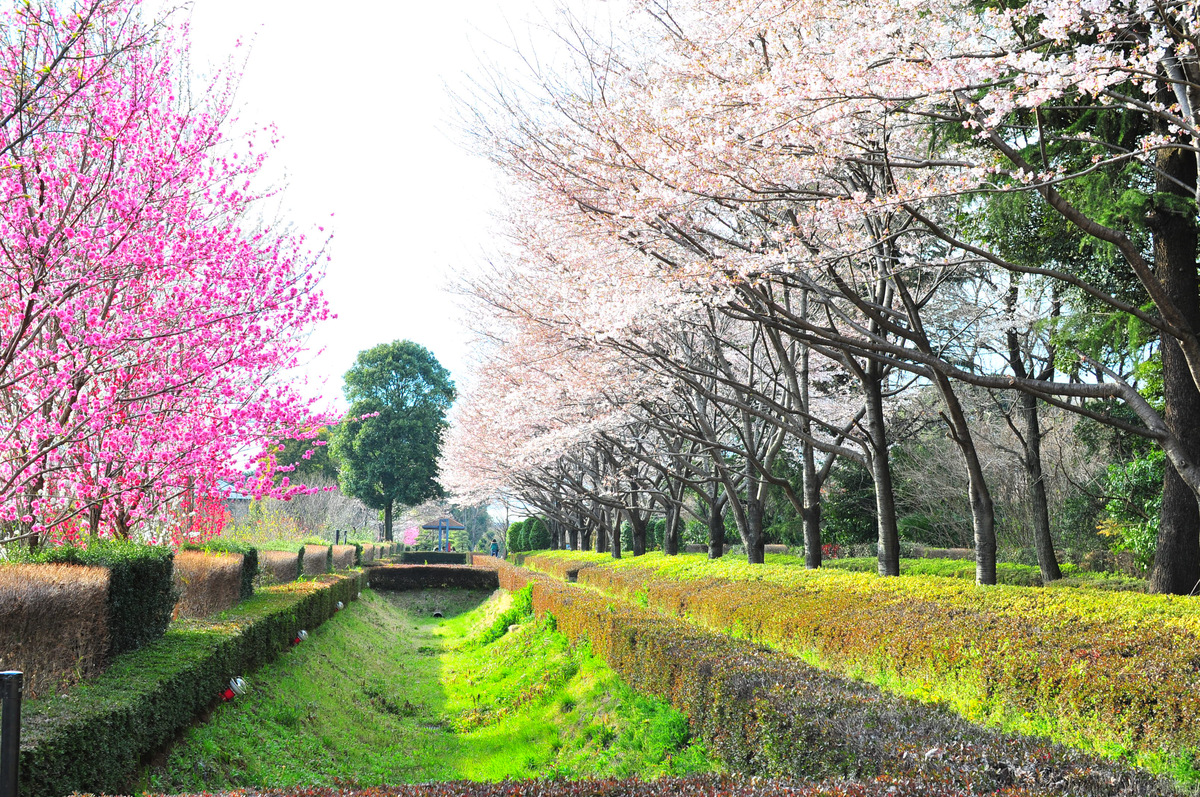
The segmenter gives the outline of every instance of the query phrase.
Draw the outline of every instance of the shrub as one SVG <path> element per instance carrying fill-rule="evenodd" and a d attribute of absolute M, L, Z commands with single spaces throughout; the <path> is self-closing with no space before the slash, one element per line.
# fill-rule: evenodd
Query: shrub
<path fill-rule="evenodd" d="M 268 550 L 259 552 L 260 562 L 260 572 L 265 581 L 273 583 L 283 583 L 296 580 L 300 573 L 300 554 L 297 550 L 287 551 Z"/>
<path fill-rule="evenodd" d="M 349 569 L 355 565 L 357 554 L 357 547 L 352 545 L 336 545 L 332 547 L 332 554 L 333 560 L 332 569 L 336 571 Z"/>
<path fill-rule="evenodd" d="M 109 647 L 106 602 L 109 591 L 110 571 L 104 568 L 63 565 L 17 565 L 0 566 L 0 670 L 19 670 L 24 672 L 26 693 L 32 698 L 97 674 L 102 669 Z"/>
<path fill-rule="evenodd" d="M 525 534 L 526 550 L 546 550 L 551 548 L 552 542 L 552 535 L 545 521 L 539 517 L 535 517 L 528 520 Z"/>
<path fill-rule="evenodd" d="M 458 552 L 416 551 L 406 551 L 401 556 L 401 563 L 408 565 L 467 565 L 467 554 Z"/>
<path fill-rule="evenodd" d="M 664 557 L 654 554 L 633 560 L 599 561 L 579 572 L 579 580 L 606 593 L 632 600 L 642 595 L 652 609 L 807 657 L 834 671 L 868 676 L 911 694 L 946 703 L 969 718 L 999 722 L 1098 751 L 1124 751 L 1147 766 L 1190 766 L 1191 752 L 1200 749 L 1200 676 L 1195 651 L 1200 645 L 1200 619 L 1190 598 L 1097 590 L 1004 586 L 979 588 L 965 579 L 918 577 L 885 578 L 827 568 L 812 572 L 796 566 Z M 569 558 L 553 552 L 530 558 L 527 563 L 540 568 L 545 559 Z"/>
<path fill-rule="evenodd" d="M 188 543 L 180 546 L 180 550 L 198 550 L 213 553 L 222 553 L 239 554 L 243 556 L 240 597 L 243 601 L 253 596 L 254 583 L 259 573 L 258 556 L 258 548 L 248 543 L 218 537 L 210 539 L 198 544 Z"/>
<path fill-rule="evenodd" d="M 1175 794 L 1169 784 L 1123 766 L 1084 756 L 1040 739 L 1003 734 L 980 727 L 940 707 L 885 693 L 869 684 L 824 673 L 797 658 L 675 619 L 532 573 L 491 558 L 504 588 L 515 590 L 530 584 L 534 614 L 554 617 L 557 628 L 575 642 L 586 642 L 637 691 L 667 700 L 688 716 L 690 728 L 735 773 L 790 777 L 904 780 L 917 784 L 911 794 L 928 794 L 929 784 L 948 785 L 971 793 L 1113 795 Z M 587 575 L 616 568 L 588 568 Z"/>
<path fill-rule="evenodd" d="M 356 567 L 361 567 L 364 560 L 363 558 L 364 546 L 360 543 L 355 542 L 351 543 L 355 549 L 355 558 L 354 563 Z"/>
<path fill-rule="evenodd" d="M 376 550 L 376 545 L 368 543 L 362 546 L 362 563 L 367 564 L 372 562 L 375 560 Z"/>
<path fill-rule="evenodd" d="M 320 575 L 330 572 L 331 546 L 325 545 L 307 544 L 301 549 L 300 554 L 302 558 L 302 574 L 306 576 L 313 576 Z"/>
<path fill-rule="evenodd" d="M 162 636 L 171 620 L 178 596 L 173 583 L 173 552 L 167 547 L 143 545 L 127 541 L 99 541 L 85 547 L 65 546 L 45 549 L 24 556 L 33 562 L 72 564 L 107 568 L 111 572 L 107 603 L 110 646 L 109 655 L 113 656 L 135 650 Z"/>
<path fill-rule="evenodd" d="M 529 551 L 527 528 L 529 523 L 529 519 L 524 519 L 515 524 L 510 528 L 513 544 L 509 549 L 517 552 Z"/>
<path fill-rule="evenodd" d="M 384 565 L 368 569 L 368 586 L 373 589 L 406 590 L 437 588 L 451 588 L 477 590 L 495 590 L 499 586 L 496 573 L 491 569 L 430 565 Z"/>
<path fill-rule="evenodd" d="M 176 616 L 187 618 L 206 617 L 237 605 L 240 599 L 242 582 L 243 556 L 239 554 L 210 553 L 184 550 L 176 555 L 174 565 L 174 582 L 180 598 L 176 606 Z"/>
<path fill-rule="evenodd" d="M 265 590 L 226 615 L 211 621 L 194 620 L 179 622 L 162 639 L 115 661 L 105 674 L 76 688 L 70 695 L 25 703 L 20 770 L 21 793 L 51 797 L 83 792 L 115 794 L 131 793 L 140 762 L 149 754 L 162 748 L 208 709 L 232 676 L 245 674 L 285 650 L 298 630 L 315 627 L 334 613 L 336 602 L 356 599 L 361 585 L 359 574 L 324 577 L 318 582 L 297 582 Z"/>
<path fill-rule="evenodd" d="M 484 645 L 490 644 L 504 636 L 512 625 L 520 623 L 532 615 L 532 584 L 513 592 L 513 603 L 509 608 L 496 617 L 491 626 L 479 636 L 478 641 Z"/>

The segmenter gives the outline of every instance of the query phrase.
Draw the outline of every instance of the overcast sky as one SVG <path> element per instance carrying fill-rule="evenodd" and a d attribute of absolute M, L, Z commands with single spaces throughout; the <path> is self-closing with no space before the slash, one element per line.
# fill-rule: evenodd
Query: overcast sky
<path fill-rule="evenodd" d="M 359 350 L 396 339 L 410 339 L 428 347 L 459 381 L 470 341 L 448 288 L 454 273 L 475 267 L 488 249 L 490 212 L 496 208 L 496 177 L 487 163 L 462 149 L 452 129 L 453 106 L 448 92 L 464 84 L 464 73 L 477 73 L 481 51 L 494 59 L 500 50 L 489 38 L 508 42 L 526 20 L 537 18 L 532 0 L 443 0 L 439 2 L 359 2 L 336 5 L 298 0 L 195 0 L 191 16 L 194 69 L 247 51 L 234 49 L 239 37 L 251 48 L 238 98 L 238 113 L 244 121 L 276 124 L 283 139 L 272 157 L 271 177 L 286 181 L 284 215 L 303 229 L 322 224 L 333 231 L 332 259 L 323 288 L 337 318 L 319 328 L 311 344 L 324 352 L 314 357 L 306 369 L 321 393 L 342 406 L 341 379 Z"/>

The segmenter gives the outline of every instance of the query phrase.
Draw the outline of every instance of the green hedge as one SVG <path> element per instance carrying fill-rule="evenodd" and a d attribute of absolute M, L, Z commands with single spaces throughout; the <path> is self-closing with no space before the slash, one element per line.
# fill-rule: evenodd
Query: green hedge
<path fill-rule="evenodd" d="M 22 554 L 21 560 L 48 563 L 63 563 L 105 567 L 111 571 L 108 605 L 110 644 L 110 656 L 131 652 L 162 637 L 171 619 L 178 595 L 173 583 L 173 552 L 164 546 L 151 546 L 125 541 L 100 541 L 85 548 L 70 546 L 43 549 L 35 553 Z"/>
<path fill-rule="evenodd" d="M 532 608 L 539 617 L 552 616 L 558 629 L 574 642 L 586 642 L 635 690 L 665 699 L 688 716 L 691 729 L 732 772 L 773 777 L 850 779 L 869 782 L 879 779 L 913 779 L 913 788 L 898 793 L 923 796 L 931 784 L 954 786 L 977 794 L 1127 796 L 1182 794 L 1168 782 L 1118 763 L 1083 754 L 1040 738 L 1001 733 L 970 722 L 942 707 L 886 693 L 872 685 L 820 671 L 796 657 L 687 623 L 589 589 L 573 586 L 490 557 L 484 563 L 496 569 L 501 586 L 514 592 L 532 584 Z"/>
<path fill-rule="evenodd" d="M 213 619 L 177 622 L 162 639 L 115 661 L 106 673 L 66 695 L 26 702 L 20 766 L 21 794 L 37 797 L 58 797 L 76 792 L 130 794 L 141 760 L 164 747 L 214 703 L 232 676 L 245 674 L 287 648 L 298 630 L 316 627 L 334 613 L 336 603 L 357 599 L 363 581 L 358 573 L 268 588 L 238 607 Z"/>
<path fill-rule="evenodd" d="M 258 573 L 258 552 L 255 547 L 247 543 L 218 538 L 214 538 L 198 544 L 186 543 L 180 547 L 184 550 L 198 550 L 215 553 L 231 553 L 244 555 L 241 581 L 241 599 L 246 600 L 253 596 L 254 590 L 254 580 Z"/>

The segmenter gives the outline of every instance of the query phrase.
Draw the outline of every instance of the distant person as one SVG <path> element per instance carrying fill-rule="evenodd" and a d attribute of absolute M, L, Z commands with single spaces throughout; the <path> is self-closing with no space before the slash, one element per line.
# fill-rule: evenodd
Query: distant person
<path fill-rule="evenodd" d="M 499 548 L 498 541 L 493 540 L 491 546 L 491 556 L 499 558 Z"/>

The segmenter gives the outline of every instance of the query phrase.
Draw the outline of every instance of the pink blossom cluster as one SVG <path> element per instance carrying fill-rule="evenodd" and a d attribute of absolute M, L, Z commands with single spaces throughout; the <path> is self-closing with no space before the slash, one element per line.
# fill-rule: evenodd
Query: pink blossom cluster
<path fill-rule="evenodd" d="M 277 222 L 260 221 L 265 193 L 254 186 L 274 139 L 228 136 L 236 77 L 224 74 L 195 86 L 186 71 L 188 38 L 163 24 L 144 21 L 136 3 L 113 0 L 66 13 L 28 5 L 6 14 L 0 50 L 0 388 L 0 522 L 24 532 L 128 534 L 154 525 L 191 523 L 177 518 L 186 496 L 239 492 L 284 497 L 304 489 L 274 475 L 273 441 L 305 434 L 324 421 L 281 375 L 296 364 L 308 329 L 330 315 L 318 286 L 325 257 L 321 247 Z M 250 476 L 243 473 L 246 461 L 259 463 Z"/>

